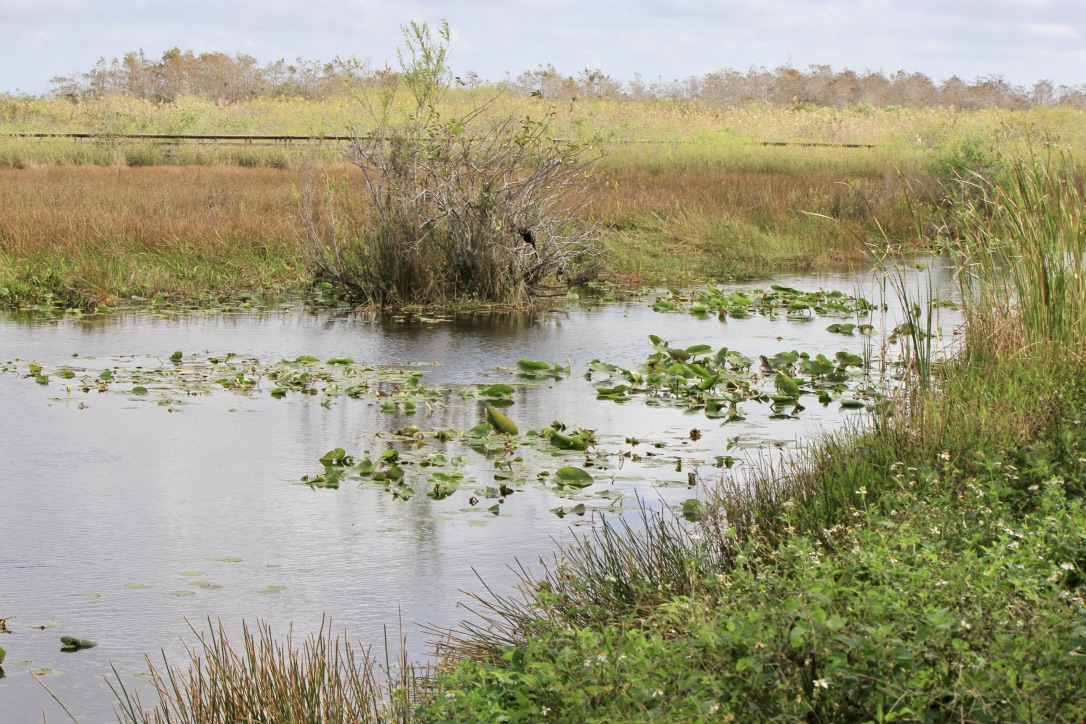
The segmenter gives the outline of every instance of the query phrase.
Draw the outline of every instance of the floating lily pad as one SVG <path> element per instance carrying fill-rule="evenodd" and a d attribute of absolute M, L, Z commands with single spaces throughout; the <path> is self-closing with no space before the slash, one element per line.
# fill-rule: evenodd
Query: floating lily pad
<path fill-rule="evenodd" d="M 519 435 L 519 430 L 516 424 L 500 411 L 493 407 L 487 407 L 486 410 L 487 421 L 498 431 L 504 434 L 511 435 Z"/>
<path fill-rule="evenodd" d="M 169 595 L 176 597 L 187 597 L 196 595 L 194 591 L 186 590 L 179 590 L 175 591 L 171 591 Z"/>
<path fill-rule="evenodd" d="M 60 638 L 62 651 L 75 651 L 92 648 L 98 645 L 96 642 L 82 638 L 70 636 L 63 636 Z"/>
<path fill-rule="evenodd" d="M 586 487 L 590 485 L 594 482 L 593 478 L 588 472 L 581 468 L 571 466 L 567 466 L 558 469 L 554 474 L 559 480 L 564 485 L 576 487 Z"/>
<path fill-rule="evenodd" d="M 124 588 L 134 589 L 138 589 L 147 588 L 149 584 L 142 582 L 131 582 L 124 584 Z"/>

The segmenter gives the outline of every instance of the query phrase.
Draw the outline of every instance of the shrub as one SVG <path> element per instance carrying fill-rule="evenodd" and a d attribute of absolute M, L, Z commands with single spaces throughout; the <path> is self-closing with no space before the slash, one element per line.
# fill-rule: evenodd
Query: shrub
<path fill-rule="evenodd" d="M 369 209 L 365 215 L 337 216 L 333 194 L 328 196 L 330 206 L 315 211 L 311 188 L 305 197 L 309 255 L 318 276 L 367 301 L 383 304 L 440 302 L 470 297 L 489 302 L 524 304 L 534 297 L 557 291 L 571 278 L 590 276 L 594 266 L 593 229 L 574 222 L 584 202 L 595 157 L 587 146 L 552 138 L 553 110 L 535 118 L 510 110 L 497 112 L 497 96 L 475 98 L 467 111 L 446 116 L 438 107 L 453 81 L 446 62 L 450 30 L 444 23 L 435 36 L 426 24 L 412 23 L 404 28 L 407 55 L 400 54 L 400 80 L 375 100 L 363 101 L 372 133 L 357 134 L 347 158 L 361 170 Z M 405 88 L 414 104 L 407 116 L 397 114 L 399 96 Z"/>

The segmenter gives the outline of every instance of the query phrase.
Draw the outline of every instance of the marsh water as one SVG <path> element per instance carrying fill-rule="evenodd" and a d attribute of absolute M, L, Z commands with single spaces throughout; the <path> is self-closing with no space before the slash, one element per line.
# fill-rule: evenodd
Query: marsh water
<path fill-rule="evenodd" d="M 394 646 L 401 625 L 410 652 L 423 657 L 427 648 L 421 625 L 453 626 L 467 615 L 465 590 L 510 591 L 517 579 L 510 566 L 535 563 L 605 516 L 704 497 L 705 487 L 839 426 L 864 421 L 865 410 L 804 401 L 804 410 L 775 416 L 769 404 L 743 403 L 745 418 L 726 421 L 641 396 L 620 403 L 596 397 L 604 375 L 585 376 L 593 359 L 635 369 L 653 351 L 647 336 L 656 334 L 677 348 L 698 344 L 729 348 L 754 359 L 787 351 L 879 357 L 889 328 L 900 321 L 895 298 L 876 273 L 858 272 L 783 277 L 772 281 L 802 290 L 833 289 L 889 304 L 889 312 L 860 315 L 875 327 L 869 335 L 830 333 L 827 318 L 756 314 L 744 319 L 652 311 L 654 293 L 607 303 L 583 298 L 553 310 L 524 313 L 472 313 L 411 319 L 294 306 L 263 311 L 0 316 L 0 614 L 11 633 L 0 633 L 7 656 L 0 685 L 0 722 L 61 721 L 68 717 L 29 673 L 34 670 L 82 723 L 112 720 L 111 667 L 146 696 L 144 654 L 184 664 L 184 643 L 195 642 L 186 620 L 201 631 L 210 616 L 237 632 L 241 622 L 267 621 L 275 634 L 304 638 L 330 616 L 333 629 L 380 648 L 387 634 Z M 470 428 L 484 421 L 489 401 L 478 396 L 479 385 L 512 385 L 511 405 L 501 408 L 525 432 L 560 423 L 595 431 L 596 446 L 585 452 L 526 448 L 519 477 L 495 477 L 494 459 L 465 444 L 425 436 L 422 446 L 392 434 L 412 424 L 422 432 Z M 275 385 L 256 366 L 301 358 L 364 360 L 391 390 L 414 377 L 432 392 L 416 409 L 387 403 L 383 392 L 364 395 L 268 394 Z M 426 495 L 426 475 L 413 468 L 415 495 L 392 495 L 388 486 L 345 474 L 337 488 L 307 486 L 301 479 L 321 472 L 320 456 L 337 447 L 359 458 L 397 447 L 417 458 L 442 451 L 454 460 L 461 487 L 446 497 Z M 168 370 L 196 360 L 206 367 L 231 354 L 253 362 L 250 384 L 233 388 L 149 377 L 144 394 L 103 384 L 135 370 Z M 952 291 L 946 271 L 934 261 L 905 275 L 914 289 Z M 595 481 L 588 487 L 557 487 L 547 472 L 566 465 L 587 466 Z M 517 361 L 525 358 L 569 365 L 569 372 L 534 378 L 518 375 Z M 95 648 L 62 654 L 59 638 L 67 634 L 97 641 Z M 956 314 L 942 313 L 939 347 L 951 340 Z M 736 289 L 766 288 L 765 282 L 734 285 Z M 507 478 L 513 493 L 494 492 Z M 722 455 L 735 458 L 734 468 L 722 467 Z M 66 378 L 57 372 L 75 366 L 80 372 Z"/>

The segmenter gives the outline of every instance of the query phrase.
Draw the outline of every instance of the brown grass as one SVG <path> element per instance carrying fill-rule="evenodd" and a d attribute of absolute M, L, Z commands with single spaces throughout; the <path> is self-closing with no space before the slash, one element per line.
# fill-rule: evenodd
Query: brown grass
<path fill-rule="evenodd" d="M 187 297 L 290 286 L 308 281 L 300 213 L 309 171 L 218 166 L 152 167 L 50 166 L 18 170 L 0 169 L 0 287 L 5 303 L 28 303 L 51 292 L 68 303 L 87 306 L 133 295 Z M 880 176 L 813 168 L 797 172 L 722 169 L 706 163 L 648 167 L 625 161 L 608 163 L 599 179 L 588 215 L 602 222 L 610 274 L 672 277 L 686 273 L 741 277 L 769 273 L 784 268 L 808 267 L 860 260 L 864 252 L 853 232 L 873 232 L 873 211 L 892 236 L 909 237 L 912 221 L 900 178 L 890 171 Z M 346 165 L 319 169 L 314 187 L 319 197 L 328 176 L 351 187 L 362 182 L 356 168 Z M 355 215 L 367 213 L 360 187 L 349 191 Z M 812 213 L 844 221 L 835 224 Z"/>
<path fill-rule="evenodd" d="M 159 251 L 165 248 L 191 248 L 213 255 L 225 244 L 248 244 L 281 254 L 297 247 L 296 220 L 292 188 L 301 181 L 299 172 L 223 167 L 162 167 L 140 168 L 108 167 L 53 167 L 21 170 L 0 169 L 0 194 L 6 201 L 0 209 L 0 244 L 9 251 L 92 248 L 102 251 Z"/>
<path fill-rule="evenodd" d="M 72 280 L 70 294 L 99 302 L 124 293 L 197 295 L 211 290 L 220 292 L 291 283 L 305 276 L 294 189 L 305 181 L 301 172 L 225 167 L 161 167 L 141 168 L 87 167 L 54 167 L 22 170 L 0 169 L 0 259 L 7 258 L 10 274 L 35 273 L 41 265 Z"/>

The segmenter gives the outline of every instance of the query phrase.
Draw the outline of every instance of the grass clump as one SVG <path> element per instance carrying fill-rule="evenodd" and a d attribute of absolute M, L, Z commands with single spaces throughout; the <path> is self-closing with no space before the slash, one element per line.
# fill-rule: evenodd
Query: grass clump
<path fill-rule="evenodd" d="M 158 701 L 154 709 L 145 709 L 137 693 L 128 691 L 119 675 L 110 685 L 118 699 L 118 720 L 127 724 L 171 722 L 197 723 L 252 721 L 275 722 L 379 722 L 403 720 L 407 693 L 413 689 L 411 669 L 404 664 L 398 669 L 400 680 L 390 673 L 384 682 L 368 650 L 358 651 L 348 640 L 333 636 L 330 623 L 295 649 L 290 635 L 282 642 L 276 640 L 267 624 L 258 625 L 256 634 L 243 624 L 243 642 L 240 649 L 231 644 L 222 623 L 212 627 L 209 620 L 209 631 L 205 634 L 194 631 L 201 646 L 192 650 L 193 660 L 186 672 L 165 662 L 162 674 L 147 660 Z"/>

